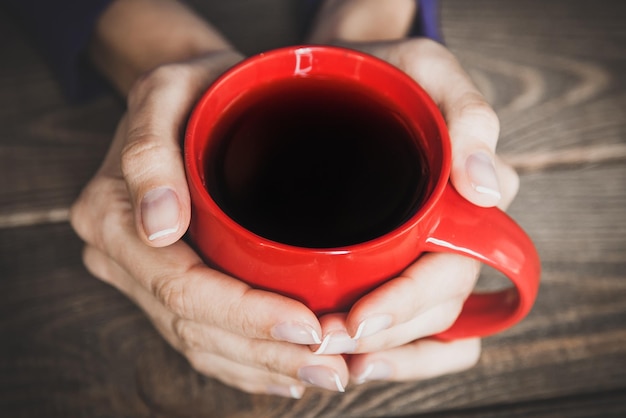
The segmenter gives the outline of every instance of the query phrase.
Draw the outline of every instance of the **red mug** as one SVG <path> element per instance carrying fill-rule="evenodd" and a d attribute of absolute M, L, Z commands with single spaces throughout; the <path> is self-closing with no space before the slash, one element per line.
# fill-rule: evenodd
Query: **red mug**
<path fill-rule="evenodd" d="M 401 272 L 425 252 L 449 252 L 469 256 L 502 272 L 514 285 L 504 290 L 470 295 L 454 325 L 436 336 L 446 340 L 494 334 L 515 324 L 528 314 L 537 295 L 541 267 L 534 245 L 522 229 L 500 209 L 476 207 L 460 196 L 449 182 L 451 152 L 447 128 L 436 104 L 418 84 L 398 69 L 375 57 L 348 49 L 322 46 L 299 46 L 274 50 L 251 57 L 226 72 L 206 90 L 190 116 L 185 137 L 185 162 L 192 203 L 190 238 L 196 249 L 211 266 L 259 288 L 279 293 L 303 302 L 316 314 L 347 311 L 360 297 Z"/>

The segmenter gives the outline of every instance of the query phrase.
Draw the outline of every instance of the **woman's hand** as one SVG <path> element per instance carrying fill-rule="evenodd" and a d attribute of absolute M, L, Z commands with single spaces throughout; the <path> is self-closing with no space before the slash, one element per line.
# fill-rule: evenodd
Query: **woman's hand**
<path fill-rule="evenodd" d="M 430 253 L 423 256 L 399 276 L 360 299 L 346 315 L 338 314 L 321 317 L 324 342 L 317 347 L 317 352 L 325 354 L 350 353 L 349 365 L 352 380 L 357 383 L 375 379 L 408 380 L 428 378 L 469 368 L 477 362 L 480 354 L 480 340 L 474 339 L 444 342 L 424 338 L 448 329 L 454 323 L 476 282 L 480 267 L 478 262 L 458 255 L 438 253 Z M 499 122 L 495 113 L 453 56 L 444 46 L 427 39 L 409 39 L 375 43 L 359 43 L 337 42 L 342 46 L 358 49 L 382 58 L 406 72 L 426 90 L 439 106 L 447 123 L 452 143 L 452 163 L 451 182 L 461 195 L 476 205 L 507 207 L 517 193 L 519 181 L 515 171 L 494 156 L 499 133 Z"/>
<path fill-rule="evenodd" d="M 189 225 L 190 203 L 182 158 L 181 141 L 187 116 L 197 98 L 217 76 L 242 57 L 228 50 L 209 54 L 189 62 L 164 65 L 149 73 L 136 82 L 129 96 L 127 113 L 120 123 L 109 151 L 100 169 L 81 194 L 71 211 L 72 226 L 86 243 L 83 262 L 95 276 L 119 289 L 144 310 L 156 328 L 172 346 L 185 356 L 196 370 L 245 391 L 257 393 L 270 393 L 299 398 L 309 384 L 341 392 L 349 380 L 347 365 L 341 356 L 316 356 L 307 345 L 320 342 L 321 328 L 316 316 L 301 303 L 273 293 L 252 289 L 242 282 L 207 267 L 198 256 L 181 238 Z"/>

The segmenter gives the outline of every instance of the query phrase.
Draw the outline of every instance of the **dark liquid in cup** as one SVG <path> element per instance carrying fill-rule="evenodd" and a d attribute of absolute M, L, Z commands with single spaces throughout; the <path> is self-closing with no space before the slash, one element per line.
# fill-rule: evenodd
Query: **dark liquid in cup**
<path fill-rule="evenodd" d="M 334 81 L 310 78 L 299 78 L 272 84 L 250 93 L 227 109 L 221 124 L 216 130 L 220 145 L 206 168 L 206 183 L 209 191 L 223 211 L 245 228 L 261 236 L 281 243 L 310 248 L 330 248 L 350 245 L 370 240 L 393 230 L 415 213 L 424 198 L 428 173 L 414 133 L 408 131 L 400 115 L 381 97 L 357 87 Z"/>

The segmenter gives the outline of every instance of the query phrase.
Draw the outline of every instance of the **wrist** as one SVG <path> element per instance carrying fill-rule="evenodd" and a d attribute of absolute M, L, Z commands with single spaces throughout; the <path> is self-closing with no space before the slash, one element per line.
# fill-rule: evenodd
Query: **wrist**
<path fill-rule="evenodd" d="M 125 96 L 137 78 L 143 74 L 163 64 L 191 59 L 212 52 L 232 49 L 231 45 L 207 22 L 181 3 L 173 0 L 115 0 L 100 17 L 96 25 L 93 36 L 88 47 L 89 56 L 96 68 Z"/>
<path fill-rule="evenodd" d="M 409 31 L 417 9 L 416 0 L 326 0 L 317 16 L 309 41 L 315 43 L 367 42 L 396 40 L 405 37 Z"/>

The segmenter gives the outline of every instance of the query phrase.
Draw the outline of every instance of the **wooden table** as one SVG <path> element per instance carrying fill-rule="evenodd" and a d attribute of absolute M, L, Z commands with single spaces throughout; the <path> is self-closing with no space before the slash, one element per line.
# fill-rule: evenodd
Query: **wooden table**
<path fill-rule="evenodd" d="M 47 68 L 5 12 L 0 12 L 0 405 L 0 417 L 363 417 L 400 416 L 446 417 L 626 417 L 626 2 L 596 1 L 442 0 L 443 29 L 449 47 L 456 53 L 499 113 L 503 125 L 499 151 L 522 172 L 522 189 L 510 212 L 535 240 L 543 261 L 543 283 L 537 303 L 530 316 L 515 328 L 485 340 L 480 365 L 467 372 L 423 382 L 395 384 L 372 383 L 337 394 L 311 389 L 300 401 L 244 394 L 194 372 L 182 357 L 169 348 L 134 304 L 87 273 L 81 262 L 81 243 L 67 223 L 67 208 L 98 165 L 124 106 L 111 95 L 86 104 L 71 106 L 65 102 Z M 298 26 L 278 25 L 271 20 L 291 13 L 289 1 L 270 7 L 249 1 L 195 2 L 249 53 L 291 42 Z M 251 9 L 243 25 L 236 15 L 245 8 Z"/>

